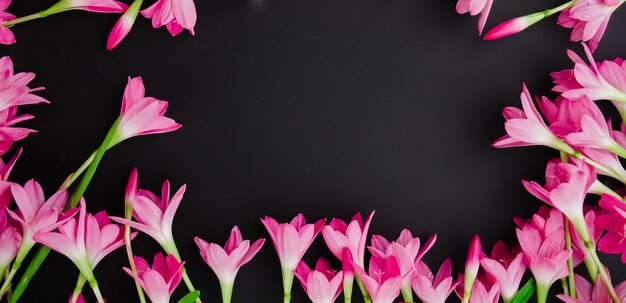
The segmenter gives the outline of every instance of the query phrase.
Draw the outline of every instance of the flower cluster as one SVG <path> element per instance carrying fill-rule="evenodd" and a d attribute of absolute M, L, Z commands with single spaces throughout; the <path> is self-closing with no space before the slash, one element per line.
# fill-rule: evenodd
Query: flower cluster
<path fill-rule="evenodd" d="M 113 27 L 109 35 L 106 46 L 108 51 L 117 46 L 129 33 L 139 13 L 146 18 L 150 19 L 154 28 L 165 26 L 173 36 L 177 35 L 185 29 L 193 35 L 197 17 L 195 5 L 193 0 L 158 0 L 150 6 L 141 11 L 143 0 L 136 0 L 129 6 L 117 0 L 61 0 L 45 10 L 19 18 L 5 11 L 11 5 L 11 0 L 0 0 L 0 44 L 14 44 L 16 40 L 11 28 L 18 24 L 36 19 L 44 18 L 50 15 L 72 10 L 80 10 L 98 13 L 123 13 Z"/>
<path fill-rule="evenodd" d="M 580 41 L 588 42 L 591 50 L 594 50 L 598 45 L 608 25 L 611 16 L 614 11 L 626 1 L 620 0 L 571 0 L 563 4 L 553 8 L 519 17 L 504 22 L 496 26 L 485 34 L 484 39 L 489 40 L 498 39 L 518 33 L 549 16 L 559 13 L 558 24 L 564 27 L 572 30 L 570 40 L 574 42 Z M 478 29 L 480 35 L 486 23 L 487 18 L 491 10 L 493 0 L 458 0 L 456 9 L 459 14 L 469 13 L 473 16 L 474 15 L 480 14 Z"/>

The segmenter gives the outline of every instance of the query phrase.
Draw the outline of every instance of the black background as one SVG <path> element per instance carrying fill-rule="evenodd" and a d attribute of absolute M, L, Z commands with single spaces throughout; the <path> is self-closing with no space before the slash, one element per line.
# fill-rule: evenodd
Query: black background
<path fill-rule="evenodd" d="M 370 231 L 394 239 L 405 226 L 424 239 L 436 232 L 440 238 L 425 260 L 435 269 L 445 257 L 453 257 L 454 273 L 462 271 L 467 246 L 474 233 L 480 233 L 487 252 L 497 239 L 514 240 L 513 216 L 529 217 L 541 204 L 522 189 L 520 179 L 542 180 L 546 161 L 557 154 L 542 147 L 496 150 L 489 145 L 504 133 L 501 111 L 504 106 L 518 106 L 522 82 L 526 82 L 533 93 L 551 95 L 549 72 L 573 66 L 564 53 L 568 47 L 580 52 L 580 45 L 569 42 L 569 30 L 557 26 L 555 16 L 514 37 L 487 43 L 476 35 L 477 18 L 455 15 L 455 0 L 197 0 L 198 20 L 195 37 L 185 33 L 173 38 L 164 28 L 153 30 L 148 20 L 140 17 L 126 40 L 113 51 L 105 52 L 106 37 L 117 16 L 82 12 L 69 12 L 14 26 L 17 44 L 0 48 L 2 54 L 12 56 L 17 70 L 37 72 L 34 84 L 47 87 L 41 94 L 53 104 L 32 106 L 21 111 L 35 113 L 36 119 L 24 125 L 40 130 L 19 144 L 26 147 L 12 178 L 21 183 L 35 177 L 49 194 L 96 148 L 118 113 L 127 76 L 143 76 L 148 95 L 170 101 L 168 115 L 184 125 L 175 133 L 127 140 L 107 154 L 86 195 L 89 211 L 107 210 L 110 214 L 123 215 L 123 191 L 128 173 L 135 166 L 139 167 L 140 187 L 158 191 L 163 180 L 169 178 L 175 188 L 186 182 L 189 188 L 175 219 L 174 233 L 193 280 L 207 303 L 219 301 L 218 281 L 200 257 L 192 238 L 197 235 L 211 242 L 224 243 L 232 226 L 238 224 L 246 238 L 268 237 L 258 218 L 267 214 L 284 221 L 303 211 L 309 220 L 336 217 L 348 219 L 356 212 L 377 211 Z M 279 263 L 270 241 L 254 260 L 239 271 L 233 301 L 281 302 L 282 292 Z M 74 287 L 77 272 L 66 257 L 52 252 L 21 302 L 65 302 Z M 120 268 L 127 265 L 122 248 L 103 260 L 95 271 L 108 302 L 135 302 L 133 281 Z M 487 28 L 509 18 L 558 5 L 559 1 L 526 1 L 496 0 Z M 626 55 L 622 29 L 626 26 L 626 10 L 617 10 L 596 55 L 597 60 Z M 7 11 L 22 16 L 48 7 L 54 0 L 16 1 Z M 150 259 L 159 248 L 143 234 L 134 241 L 136 253 Z M 320 236 L 304 259 L 310 262 L 321 255 L 330 257 Z M 293 302 L 307 301 L 299 284 L 295 283 Z M 623 281 L 626 271 L 613 269 L 614 280 Z"/>

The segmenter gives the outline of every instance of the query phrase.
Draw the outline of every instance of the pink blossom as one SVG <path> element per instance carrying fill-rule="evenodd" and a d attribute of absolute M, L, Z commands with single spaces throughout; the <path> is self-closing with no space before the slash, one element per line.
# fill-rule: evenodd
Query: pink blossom
<path fill-rule="evenodd" d="M 6 27 L 1 25 L 2 24 L 8 21 L 14 20 L 17 17 L 5 11 L 11 3 L 11 0 L 1 0 L 0 3 L 0 44 L 4 44 L 7 45 L 12 44 L 16 42 L 14 35 L 10 29 Z"/>
<path fill-rule="evenodd" d="M 5 209 L 0 207 L 0 272 L 4 272 L 8 267 L 13 260 L 18 254 L 18 250 L 21 244 L 22 238 L 20 234 L 15 227 L 9 225 L 8 222 Z"/>
<path fill-rule="evenodd" d="M 542 12 L 537 13 L 515 18 L 504 22 L 498 25 L 486 33 L 484 39 L 487 40 L 493 40 L 498 39 L 512 35 L 518 33 L 522 31 L 545 18 L 547 16 Z"/>
<path fill-rule="evenodd" d="M 548 127 L 539 113 L 532 100 L 532 97 L 524 84 L 522 93 L 520 97 L 521 98 L 523 111 L 512 107 L 508 107 L 502 112 L 506 120 L 505 127 L 507 134 L 495 142 L 493 146 L 499 148 L 523 146 L 542 145 L 570 153 L 574 150 L 566 144 L 554 134 Z"/>
<path fill-rule="evenodd" d="M 420 299 L 425 303 L 444 303 L 454 289 L 459 284 L 459 280 L 455 282 L 451 276 L 451 259 L 446 259 L 441 265 L 436 275 L 434 275 L 425 263 L 421 261 L 417 261 L 415 275 L 412 281 L 412 288 Z"/>
<path fill-rule="evenodd" d="M 470 298 L 469 299 L 469 303 L 497 303 L 500 295 L 500 288 L 498 283 L 494 283 L 488 290 L 487 287 L 488 285 L 483 284 L 483 281 L 477 280 L 473 285 Z"/>
<path fill-rule="evenodd" d="M 107 39 L 106 49 L 110 50 L 117 46 L 129 33 L 135 21 L 142 3 L 142 0 L 135 0 L 122 16 L 118 20 L 115 24 L 110 33 Z"/>
<path fill-rule="evenodd" d="M 124 94 L 119 121 L 116 132 L 110 143 L 109 148 L 128 138 L 141 135 L 155 134 L 169 132 L 179 129 L 182 126 L 170 118 L 164 116 L 168 106 L 168 102 L 155 99 L 151 97 L 145 97 L 145 89 L 141 77 L 129 78 Z"/>
<path fill-rule="evenodd" d="M 145 190 L 139 190 L 136 194 L 132 202 L 134 212 L 133 217 L 137 222 L 118 217 L 111 217 L 112 220 L 122 224 L 128 225 L 148 235 L 158 242 L 168 254 L 172 254 L 181 260 L 175 243 L 172 231 L 172 227 L 175 214 L 183 198 L 186 189 L 186 185 L 181 186 L 177 192 L 170 198 L 170 186 L 167 180 L 163 183 L 160 198 L 152 192 Z"/>
<path fill-rule="evenodd" d="M 376 235 L 372 236 L 372 246 L 369 248 L 375 258 L 387 258 L 394 256 L 399 264 L 402 277 L 403 275 L 402 291 L 403 297 L 405 301 L 410 302 L 413 300 L 412 296 L 411 285 L 413 278 L 415 268 L 415 264 L 419 262 L 423 256 L 434 244 L 436 240 L 436 235 L 433 235 L 420 250 L 420 239 L 413 236 L 408 229 L 404 229 L 396 241 L 390 242 L 382 236 Z"/>
<path fill-rule="evenodd" d="M 595 220 L 595 224 L 599 227 L 608 231 L 600 240 L 598 244 L 598 249 L 605 253 L 613 254 L 622 253 L 622 262 L 626 263 L 626 236 L 626 204 L 622 201 L 614 197 L 607 195 L 602 195 L 599 205 L 606 211 L 606 213 L 598 216 Z"/>
<path fill-rule="evenodd" d="M 195 5 L 193 0 L 159 0 L 155 3 L 141 12 L 142 15 L 147 18 L 152 18 L 152 25 L 155 29 L 164 25 L 173 36 L 179 34 L 183 29 L 187 29 L 192 35 L 195 35 L 194 28 L 197 18 Z"/>
<path fill-rule="evenodd" d="M 465 267 L 465 272 L 464 277 L 462 302 L 468 302 L 473 285 L 477 277 L 480 266 L 480 260 L 483 255 L 480 239 L 478 235 L 475 235 L 471 240 L 467 255 Z"/>
<path fill-rule="evenodd" d="M 336 272 L 332 270 L 325 259 L 319 258 L 313 271 L 303 262 L 301 260 L 295 272 L 295 276 L 299 279 L 310 300 L 314 303 L 331 303 L 335 301 L 341 292 L 342 286 L 343 275 L 342 271 Z"/>
<path fill-rule="evenodd" d="M 572 7 L 563 11 L 560 15 L 558 20 L 558 24 L 564 27 L 573 29 L 569 40 L 574 41 L 588 41 L 592 51 L 597 47 L 606 29 L 612 14 L 624 1 L 588 0 L 579 0 Z"/>
<path fill-rule="evenodd" d="M 223 302 L 230 302 L 235 278 L 240 267 L 249 262 L 263 246 L 265 239 L 260 239 L 251 244 L 249 240 L 243 240 L 240 230 L 236 225 L 231 231 L 229 238 L 223 248 L 215 243 L 208 243 L 196 236 L 195 241 L 200 250 L 201 256 L 209 266 L 216 274 L 220 282 L 222 292 Z"/>
<path fill-rule="evenodd" d="M 469 13 L 473 16 L 480 14 L 478 29 L 479 35 L 482 34 L 485 25 L 491 9 L 494 0 L 458 0 L 456 6 L 456 10 L 458 14 L 462 14 Z"/>
<path fill-rule="evenodd" d="M 563 294 L 558 294 L 557 297 L 567 303 L 591 303 L 589 302 L 597 303 L 610 303 L 612 301 L 602 281 L 598 279 L 595 286 L 582 277 L 575 273 L 574 282 L 576 293 L 576 299 Z M 626 281 L 619 284 L 614 288 L 621 302 L 626 301 Z"/>
<path fill-rule="evenodd" d="M 9 161 L 5 163 L 0 157 L 0 209 L 7 209 L 13 197 L 11 193 L 11 186 L 12 182 L 4 182 L 7 181 L 14 166 L 17 161 L 22 153 L 22 149 L 20 148 Z"/>
<path fill-rule="evenodd" d="M 374 257 L 370 259 L 369 269 L 369 273 L 366 273 L 364 269 L 354 262 L 353 264 L 356 273 L 363 283 L 369 294 L 373 303 L 392 303 L 400 293 L 403 277 L 401 274 L 399 264 L 396 258 L 392 256 L 388 258 L 378 258 Z"/>
<path fill-rule="evenodd" d="M 123 269 L 136 280 L 142 287 L 152 303 L 169 303 L 171 295 L 177 287 L 182 278 L 182 269 L 185 262 L 178 261 L 176 257 L 170 254 L 164 257 L 162 253 L 157 253 L 154 258 L 152 268 L 146 260 L 140 257 L 135 257 L 134 260 L 137 267 L 138 275 L 136 275 L 128 268 Z"/>
<path fill-rule="evenodd" d="M 509 264 L 504 264 L 496 260 L 488 258 L 484 258 L 481 260 L 481 264 L 489 276 L 493 278 L 500 286 L 500 293 L 505 302 L 509 302 L 516 293 L 518 291 L 520 283 L 526 269 L 526 266 L 523 260 L 523 254 L 519 253 Z"/>
<path fill-rule="evenodd" d="M 93 270 L 104 257 L 116 249 L 124 245 L 123 233 L 121 233 L 118 225 L 110 223 L 109 219 L 104 210 L 94 215 L 87 213 L 84 199 L 81 199 L 78 219 L 74 218 L 70 218 L 63 224 L 58 227 L 59 232 L 39 232 L 34 236 L 34 240 L 66 256 L 71 260 L 90 283 L 95 280 Z"/>
<path fill-rule="evenodd" d="M 65 216 L 62 211 L 67 201 L 68 195 L 67 191 L 63 190 L 58 191 L 46 201 L 43 190 L 39 184 L 34 180 L 30 180 L 22 187 L 17 184 L 10 184 L 10 190 L 19 210 L 17 213 L 7 209 L 10 216 L 18 222 L 21 226 L 23 247 L 18 258 L 21 261 L 34 245 L 36 241 L 34 238 L 38 233 L 51 231 L 68 220 L 76 213 L 76 209 L 68 211 Z"/>
<path fill-rule="evenodd" d="M 304 254 L 324 225 L 325 219 L 322 219 L 312 224 L 306 224 L 305 218 L 303 214 L 299 214 L 289 223 L 280 223 L 268 216 L 261 220 L 269 233 L 278 255 L 281 264 L 283 279 L 284 301 L 289 303 L 293 279 L 293 273 Z"/>
<path fill-rule="evenodd" d="M 597 180 L 595 171 L 592 167 L 581 161 L 575 161 L 575 164 L 550 162 L 546 171 L 546 175 L 547 185 L 543 187 L 534 182 L 523 181 L 524 187 L 532 194 L 546 203 L 556 208 L 569 218 L 578 233 L 586 243 L 591 239 L 585 221 L 583 211 L 583 205 L 586 194 Z"/>

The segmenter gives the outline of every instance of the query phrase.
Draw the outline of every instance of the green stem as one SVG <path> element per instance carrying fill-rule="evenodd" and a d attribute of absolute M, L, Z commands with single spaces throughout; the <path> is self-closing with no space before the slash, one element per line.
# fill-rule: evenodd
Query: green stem
<path fill-rule="evenodd" d="M 284 303 L 289 303 L 291 299 L 291 292 L 293 283 L 294 275 L 292 271 L 290 270 L 283 270 L 282 276 L 283 280 Z"/>
<path fill-rule="evenodd" d="M 131 270 L 135 275 L 139 276 L 134 259 L 134 255 L 132 250 L 131 241 L 131 229 L 129 225 L 125 225 L 125 231 L 124 236 L 127 255 L 128 257 Z M 146 303 L 145 295 L 144 294 L 143 289 L 139 283 L 139 282 L 135 280 L 135 284 L 138 296 L 141 303 Z"/>
<path fill-rule="evenodd" d="M 413 297 L 412 288 L 410 287 L 402 287 L 401 290 L 402 295 L 404 302 L 405 303 L 412 303 L 414 302 Z"/>
<path fill-rule="evenodd" d="M 568 275 L 567 279 L 569 284 L 569 296 L 576 299 L 576 291 L 574 281 L 574 273 L 573 258 L 571 254 L 567 261 L 568 271 Z M 572 245 L 570 228 L 570 224 L 568 219 L 564 215 L 565 238 L 566 250 L 572 250 Z"/>
<path fill-rule="evenodd" d="M 86 161 L 74 172 L 70 174 L 63 184 L 62 183 L 61 189 L 68 189 L 82 174 L 89 166 L 93 161 L 95 157 L 96 153 L 96 151 L 94 151 Z"/>
<path fill-rule="evenodd" d="M 94 280 L 89 281 L 90 287 L 91 287 L 93 291 L 95 296 L 96 296 L 97 300 L 98 303 L 105 303 L 105 301 L 100 291 L 97 280 L 93 279 Z"/>
<path fill-rule="evenodd" d="M 590 255 L 587 253 L 585 253 L 584 263 L 585 263 L 587 269 L 591 279 L 594 284 L 596 283 L 597 279 L 598 269 Z"/>
<path fill-rule="evenodd" d="M 86 190 L 97 169 L 100 162 L 109 146 L 109 144 L 114 136 L 117 130 L 117 126 L 120 120 L 120 117 L 118 117 L 113 124 L 109 130 L 104 140 L 101 145 L 96 152 L 92 162 L 88 167 L 84 174 L 84 175 L 68 202 L 70 208 L 76 207 L 76 206 Z"/>
<path fill-rule="evenodd" d="M 576 151 L 572 153 L 567 153 L 574 157 L 578 159 L 584 160 L 586 163 L 592 166 L 598 170 L 603 172 L 613 178 L 618 180 L 623 183 L 626 184 L 626 177 L 622 176 L 621 176 L 611 169 L 606 167 L 599 163 L 590 159 L 579 152 Z"/>
<path fill-rule="evenodd" d="M 12 290 L 10 286 L 6 292 L 7 298 L 9 301 L 12 296 Z M 9 274 L 9 270 L 8 268 L 5 270 L 3 270 L 4 274 L 4 277 L 5 279 L 8 278 Z"/>
<path fill-rule="evenodd" d="M 7 27 L 11 27 L 17 24 L 29 21 L 46 17 L 45 13 L 41 12 L 37 13 L 18 18 L 8 21 L 2 24 L 3 26 Z"/>
<path fill-rule="evenodd" d="M 592 243 L 590 241 L 585 243 L 588 250 L 592 259 L 598 268 L 598 272 L 603 283 L 613 303 L 622 303 L 617 295 L 607 274 L 604 266 L 601 262 Z"/>
<path fill-rule="evenodd" d="M 223 283 L 220 281 L 221 290 L 222 300 L 223 303 L 231 303 L 234 282 L 232 281 L 227 281 Z"/>
<path fill-rule="evenodd" d="M 569 295 L 570 292 L 569 291 L 568 282 L 566 278 L 561 278 L 560 280 L 563 291 L 564 294 Z"/>
<path fill-rule="evenodd" d="M 365 303 L 371 303 L 371 297 L 369 294 L 369 293 L 359 277 L 355 275 L 355 280 L 361 292 Z"/>
<path fill-rule="evenodd" d="M 31 261 L 25 272 L 16 286 L 15 290 L 12 297 L 8 301 L 8 303 L 16 303 L 24 292 L 30 281 L 33 277 L 49 253 L 51 249 L 42 245 Z"/>
<path fill-rule="evenodd" d="M 81 273 L 79 273 L 79 275 L 76 286 L 75 287 L 72 298 L 72 303 L 76 303 L 77 300 L 79 295 L 81 294 L 84 286 L 87 281 L 83 274 Z"/>
<path fill-rule="evenodd" d="M 21 263 L 19 260 L 15 260 L 12 266 L 10 271 L 6 277 L 4 282 L 1 288 L 0 289 L 0 299 L 3 297 L 6 292 L 10 289 L 11 285 L 12 278 L 14 277 L 17 271 L 21 265 Z"/>
<path fill-rule="evenodd" d="M 191 280 L 188 275 L 186 269 L 183 265 L 182 270 L 182 275 L 184 282 L 186 285 L 189 291 L 192 292 L 196 290 L 191 281 Z M 201 303 L 202 301 L 199 299 L 201 298 L 197 298 L 195 302 L 197 303 Z M 178 256 L 178 258 L 180 262 L 180 258 Z"/>
<path fill-rule="evenodd" d="M 561 5 L 551 9 L 544 11 L 544 14 L 547 16 L 545 17 L 550 16 L 558 12 L 560 12 L 574 5 L 578 0 L 571 0 Z"/>
<path fill-rule="evenodd" d="M 537 301 L 539 303 L 546 303 L 549 289 L 549 285 L 540 285 L 538 284 L 536 289 Z"/>

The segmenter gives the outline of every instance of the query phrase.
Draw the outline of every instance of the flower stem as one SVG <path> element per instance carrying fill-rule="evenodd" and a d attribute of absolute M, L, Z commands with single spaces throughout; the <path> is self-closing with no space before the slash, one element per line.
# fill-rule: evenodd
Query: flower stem
<path fill-rule="evenodd" d="M 104 299 L 100 291 L 97 280 L 93 279 L 94 280 L 89 281 L 90 287 L 91 287 L 93 291 L 95 296 L 96 296 L 97 300 L 98 303 L 105 303 Z"/>
<path fill-rule="evenodd" d="M 184 282 L 186 285 L 189 291 L 192 292 L 196 290 L 191 281 L 188 275 L 185 267 L 183 265 L 182 270 L 182 275 Z M 197 298 L 195 302 L 197 303 L 201 303 L 202 301 L 199 299 L 201 298 Z M 180 257 L 178 257 L 178 258 L 180 262 Z"/>
<path fill-rule="evenodd" d="M 358 276 L 355 276 L 355 280 L 360 289 L 365 303 L 371 303 L 371 298 L 368 291 L 367 290 L 362 282 Z"/>
<path fill-rule="evenodd" d="M 549 285 L 540 285 L 538 284 L 536 289 L 537 301 L 539 303 L 546 303 L 549 289 Z"/>
<path fill-rule="evenodd" d="M 96 153 L 96 151 L 94 151 L 90 156 L 75 172 L 71 173 L 61 186 L 61 189 L 68 189 L 82 174 L 89 166 L 93 161 L 95 157 Z"/>
<path fill-rule="evenodd" d="M 544 11 L 544 14 L 547 16 L 545 17 L 553 15 L 555 13 L 560 12 L 574 5 L 578 0 L 572 0 L 563 4 L 551 9 Z"/>
<path fill-rule="evenodd" d="M 283 283 L 284 303 L 289 303 L 291 299 L 291 292 L 293 283 L 294 275 L 292 270 L 287 269 L 283 269 L 282 275 L 283 281 Z"/>
<path fill-rule="evenodd" d="M 232 296 L 233 290 L 233 281 L 224 282 L 223 284 L 220 280 L 222 300 L 223 303 L 231 303 Z"/>
<path fill-rule="evenodd" d="M 576 151 L 568 154 L 578 159 L 584 160 L 586 163 L 592 166 L 598 170 L 603 172 L 609 176 L 616 179 L 625 184 L 626 184 L 626 178 L 625 176 L 621 176 L 611 169 L 606 167 L 599 163 L 591 159 L 590 159 L 579 152 Z"/>
<path fill-rule="evenodd" d="M 131 229 L 129 225 L 126 225 L 125 228 L 124 237 L 127 255 L 128 257 L 131 270 L 135 275 L 139 276 L 134 259 L 134 255 L 132 250 L 131 241 Z M 135 279 L 135 284 L 138 296 L 141 303 L 146 303 L 145 295 L 142 288 L 140 284 Z M 131 213 L 132 215 L 132 210 Z"/>
<path fill-rule="evenodd" d="M 38 13 L 33 14 L 18 18 L 8 21 L 2 24 L 3 26 L 7 27 L 11 27 L 17 24 L 37 19 L 43 18 L 47 16 L 46 14 L 42 12 L 38 12 Z"/>
<path fill-rule="evenodd" d="M 576 293 L 574 280 L 573 258 L 571 254 L 567 261 L 568 271 L 568 276 L 567 278 L 569 286 L 569 296 L 576 299 Z M 566 250 L 572 250 L 572 242 L 571 237 L 570 224 L 568 218 L 564 216 L 565 239 Z"/>
<path fill-rule="evenodd" d="M 16 260 L 13 264 L 10 271 L 9 272 L 6 276 L 5 280 L 1 288 L 0 289 L 0 300 L 4 295 L 10 288 L 12 279 L 21 265 L 21 261 Z"/>
<path fill-rule="evenodd" d="M 16 286 L 12 297 L 8 301 L 8 303 L 16 303 L 24 292 L 30 281 L 33 277 L 49 253 L 51 249 L 42 245 L 31 261 L 29 265 Z"/>
<path fill-rule="evenodd" d="M 81 273 L 80 273 L 78 278 L 77 283 L 74 290 L 71 303 L 76 303 L 79 295 L 81 294 L 84 286 L 87 281 L 83 274 Z"/>
<path fill-rule="evenodd" d="M 621 302 L 615 291 L 607 274 L 604 266 L 601 262 L 592 243 L 590 241 L 585 243 L 586 247 L 589 252 L 591 257 L 598 269 L 598 272 L 603 283 L 613 303 L 621 303 Z"/>

